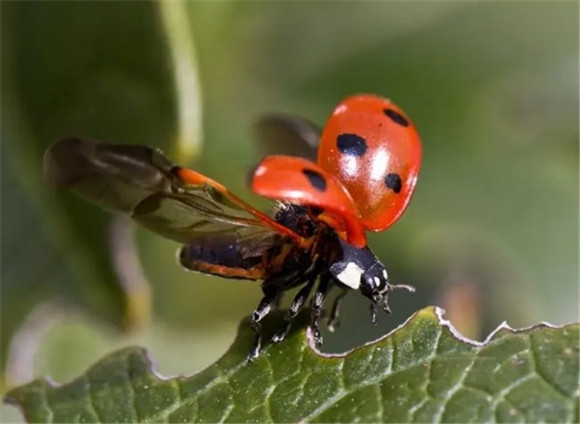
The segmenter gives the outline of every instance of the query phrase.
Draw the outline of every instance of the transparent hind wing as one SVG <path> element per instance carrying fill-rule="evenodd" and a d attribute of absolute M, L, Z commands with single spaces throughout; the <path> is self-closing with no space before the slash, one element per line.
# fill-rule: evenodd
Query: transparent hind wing
<path fill-rule="evenodd" d="M 240 240 L 251 238 L 274 239 L 278 236 L 286 236 L 296 243 L 303 241 L 301 237 L 241 200 L 220 184 L 194 171 L 178 167 L 168 160 L 161 151 L 142 146 L 113 145 L 80 138 L 69 138 L 53 144 L 47 151 L 44 158 L 45 172 L 49 180 L 56 186 L 72 188 L 78 195 L 106 210 L 127 215 L 143 226 L 167 238 L 184 243 L 196 240 L 227 235 Z"/>
<path fill-rule="evenodd" d="M 264 156 L 271 155 L 282 154 L 302 157 L 316 162 L 318 145 L 322 131 L 320 127 L 301 117 L 278 114 L 268 114 L 260 118 L 254 125 L 254 132 L 261 152 Z"/>

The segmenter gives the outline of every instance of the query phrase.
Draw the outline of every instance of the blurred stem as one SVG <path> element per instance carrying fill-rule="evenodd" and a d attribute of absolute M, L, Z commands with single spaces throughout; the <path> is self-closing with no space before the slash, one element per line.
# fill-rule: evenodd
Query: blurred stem
<path fill-rule="evenodd" d="M 109 245 L 112 259 L 118 280 L 126 294 L 126 304 L 125 327 L 130 330 L 140 327 L 150 316 L 150 287 L 148 282 L 144 275 L 137 250 L 135 239 L 134 228 L 126 217 L 118 216 L 113 216 L 111 222 L 109 230 Z"/>
<path fill-rule="evenodd" d="M 188 18 L 187 2 L 178 0 L 158 0 L 161 18 L 167 37 L 173 63 L 175 94 L 178 105 L 177 155 L 180 161 L 190 161 L 200 153 L 202 142 L 202 98 L 201 89 L 198 77 L 198 69 L 194 44 L 194 39 Z"/>
<path fill-rule="evenodd" d="M 34 308 L 20 325 L 10 341 L 10 346 L 5 359 L 5 373 L 0 383 L 0 393 L 4 393 L 6 390 L 34 379 L 34 365 L 35 359 L 41 340 L 45 337 L 49 330 L 62 320 L 67 309 L 66 305 L 56 300 L 51 300 L 43 303 Z"/>

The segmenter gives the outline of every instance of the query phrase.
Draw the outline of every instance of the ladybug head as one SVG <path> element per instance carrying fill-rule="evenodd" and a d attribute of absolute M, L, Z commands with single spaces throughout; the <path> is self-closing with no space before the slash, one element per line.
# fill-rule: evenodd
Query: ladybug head
<path fill-rule="evenodd" d="M 390 314 L 390 309 L 388 305 L 388 292 L 397 288 L 403 288 L 412 292 L 415 291 L 413 287 L 405 285 L 393 285 L 389 284 L 387 271 L 385 267 L 368 247 L 358 248 L 348 244 L 340 238 L 339 243 L 342 250 L 342 254 L 330 267 L 331 274 L 343 285 L 350 288 L 358 290 L 366 297 L 371 300 L 373 309 L 378 306 Z"/>
<path fill-rule="evenodd" d="M 389 287 L 388 280 L 388 274 L 384 266 L 368 247 L 361 248 L 357 248 L 349 244 L 342 239 L 338 239 L 340 253 L 337 259 L 330 267 L 330 271 L 333 275 L 340 283 L 349 288 L 361 291 L 365 296 L 370 297 L 374 295 L 386 293 Z"/>

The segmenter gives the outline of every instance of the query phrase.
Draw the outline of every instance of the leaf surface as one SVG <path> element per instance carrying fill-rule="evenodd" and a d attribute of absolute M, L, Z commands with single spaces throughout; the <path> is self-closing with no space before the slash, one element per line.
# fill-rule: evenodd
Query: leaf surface
<path fill-rule="evenodd" d="M 387 336 L 342 355 L 322 354 L 310 348 L 307 327 L 293 331 L 284 343 L 266 346 L 255 363 L 245 364 L 245 358 L 253 338 L 246 321 L 241 325 L 237 340 L 219 361 L 202 372 L 189 377 L 161 378 L 143 348 L 127 348 L 104 358 L 80 377 L 70 383 L 57 385 L 43 378 L 9 392 L 7 400 L 19 405 L 28 421 L 59 422 L 369 422 L 461 422 L 474 421 L 497 422 L 577 422 L 579 393 L 579 352 L 580 326 L 576 324 L 558 328 L 542 324 L 529 329 L 517 330 L 501 325 L 483 344 L 464 339 L 441 317 L 442 311 L 436 308 L 426 308 L 416 313 L 404 324 Z M 272 332 L 282 315 L 266 326 L 267 334 Z M 299 319 L 304 324 L 308 318 L 304 313 Z"/>

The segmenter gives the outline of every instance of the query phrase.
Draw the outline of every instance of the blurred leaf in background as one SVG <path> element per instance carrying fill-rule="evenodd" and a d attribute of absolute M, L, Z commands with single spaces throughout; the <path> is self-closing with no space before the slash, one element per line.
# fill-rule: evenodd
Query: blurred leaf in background
<path fill-rule="evenodd" d="M 167 144 L 172 126 L 173 104 L 170 88 L 170 65 L 153 4 L 106 6 L 53 2 L 42 4 L 7 3 L 3 5 L 2 22 L 3 61 L 2 102 L 3 121 L 2 132 L 3 187 L 3 227 L 10 230 L 3 233 L 2 269 L 3 311 L 2 352 L 4 358 L 15 330 L 35 303 L 58 298 L 118 327 L 128 329 L 146 320 L 148 305 L 148 287 L 135 279 L 124 287 L 115 268 L 107 242 L 110 232 L 110 217 L 96 212 L 89 206 L 49 189 L 42 179 L 42 153 L 49 144 L 68 134 L 84 135 L 103 139 L 160 144 Z M 20 246 L 23 252 L 13 251 Z"/>
<path fill-rule="evenodd" d="M 338 351 L 358 345 L 396 326 L 421 306 L 436 303 L 447 309 L 451 321 L 470 336 L 480 338 L 505 319 L 515 328 L 543 321 L 562 324 L 578 319 L 578 4 L 571 2 L 460 3 L 456 2 L 189 2 L 181 4 L 192 34 L 203 94 L 204 149 L 193 166 L 250 200 L 244 175 L 259 157 L 248 129 L 261 112 L 296 113 L 322 125 L 335 104 L 351 93 L 370 92 L 394 99 L 414 121 L 424 141 L 424 160 L 416 194 L 406 214 L 391 230 L 369 237 L 374 251 L 388 265 L 393 281 L 418 286 L 414 296 L 398 294 L 393 298 L 393 316 L 370 326 L 366 301 L 353 294 L 346 299 L 340 331 L 325 336 L 324 350 Z M 218 358 L 234 335 L 236 322 L 254 308 L 261 296 L 258 284 L 232 282 L 183 272 L 174 263 L 175 244 L 137 230 L 138 255 L 153 294 L 151 323 L 128 338 L 109 327 L 127 328 L 129 297 L 120 282 L 107 241 L 112 218 L 66 193 L 54 193 L 41 179 L 42 152 L 49 144 L 67 135 L 82 135 L 105 140 L 162 147 L 178 162 L 176 143 L 183 105 L 176 90 L 174 38 L 167 31 L 158 4 L 142 2 L 80 2 L 2 3 L 2 354 L 4 362 L 13 335 L 35 306 L 57 298 L 77 306 L 75 315 L 66 315 L 43 336 L 31 375 L 51 374 L 55 380 L 72 378 L 113 347 L 138 343 L 150 348 L 162 372 L 190 373 Z M 147 285 L 141 285 L 136 310 L 146 316 Z M 250 198 L 267 209 L 267 202 Z"/>

